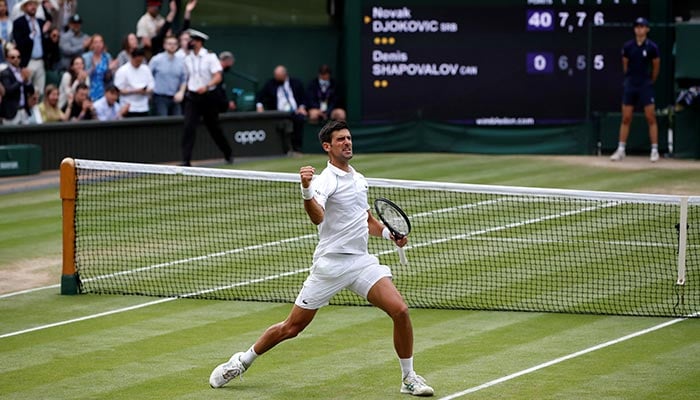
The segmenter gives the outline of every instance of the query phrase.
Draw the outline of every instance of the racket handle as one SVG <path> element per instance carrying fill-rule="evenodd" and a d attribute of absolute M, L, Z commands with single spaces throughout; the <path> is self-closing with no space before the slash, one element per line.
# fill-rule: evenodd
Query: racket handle
<path fill-rule="evenodd" d="M 398 250 L 399 258 L 401 265 L 407 265 L 408 263 L 408 261 L 405 253 L 405 249 L 401 247 L 399 247 Z"/>

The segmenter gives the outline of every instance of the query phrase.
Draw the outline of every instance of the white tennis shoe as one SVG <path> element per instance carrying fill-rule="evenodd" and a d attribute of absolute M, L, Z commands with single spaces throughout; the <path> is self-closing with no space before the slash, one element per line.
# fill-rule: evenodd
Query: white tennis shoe
<path fill-rule="evenodd" d="M 241 352 L 236 353 L 225 363 L 218 365 L 212 372 L 209 379 L 210 386 L 213 388 L 220 388 L 233 379 L 243 374 L 246 370 L 246 366 L 241 362 L 240 357 L 245 353 Z"/>
<path fill-rule="evenodd" d="M 403 379 L 401 387 L 400 392 L 406 394 L 410 394 L 416 396 L 434 396 L 434 391 L 432 387 L 428 386 L 424 378 L 418 375 L 414 372 L 411 372 Z"/>
<path fill-rule="evenodd" d="M 659 160 L 659 154 L 658 150 L 654 149 L 652 149 L 650 155 L 650 160 L 651 162 L 655 162 Z"/>
<path fill-rule="evenodd" d="M 626 155 L 625 150 L 621 149 L 622 148 L 617 148 L 617 150 L 611 155 L 610 160 L 613 161 L 622 161 L 625 157 Z"/>

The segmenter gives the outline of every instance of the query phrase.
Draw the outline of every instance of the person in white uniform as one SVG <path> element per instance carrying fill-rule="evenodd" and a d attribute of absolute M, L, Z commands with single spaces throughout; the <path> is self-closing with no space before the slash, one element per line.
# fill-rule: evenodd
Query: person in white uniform
<path fill-rule="evenodd" d="M 305 281 L 288 317 L 283 321 L 269 327 L 247 351 L 235 353 L 228 361 L 217 366 L 210 375 L 210 385 L 214 388 L 221 387 L 250 368 L 254 360 L 284 340 L 295 337 L 308 326 L 320 308 L 328 304 L 330 299 L 343 289 L 349 289 L 384 311 L 392 318 L 394 327 L 394 347 L 399 359 L 402 372 L 402 380 L 400 392 L 420 396 L 432 396 L 435 392 L 413 369 L 413 331 L 407 305 L 393 283 L 390 268 L 379 264 L 378 258 L 368 253 L 368 237 L 374 236 L 392 240 L 400 247 L 407 245 L 407 237 L 395 241 L 387 228 L 371 214 L 368 202 L 368 184 L 363 175 L 348 164 L 353 156 L 351 132 L 344 121 L 331 120 L 320 130 L 319 137 L 323 148 L 329 156 L 327 167 L 314 179 L 315 169 L 309 165 L 300 168 L 301 190 L 305 210 L 312 222 L 318 226 L 319 241 L 314 254 L 311 272 Z"/>

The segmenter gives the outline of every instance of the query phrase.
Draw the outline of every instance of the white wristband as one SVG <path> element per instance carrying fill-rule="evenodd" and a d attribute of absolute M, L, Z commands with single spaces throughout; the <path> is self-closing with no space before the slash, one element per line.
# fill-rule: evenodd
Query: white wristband
<path fill-rule="evenodd" d="M 313 191 L 311 188 L 311 187 L 306 188 L 302 186 L 301 187 L 302 198 L 305 200 L 309 200 L 313 199 Z"/>
<path fill-rule="evenodd" d="M 388 240 L 391 240 L 391 234 L 388 228 L 386 227 L 385 226 L 382 232 L 382 237 Z"/>

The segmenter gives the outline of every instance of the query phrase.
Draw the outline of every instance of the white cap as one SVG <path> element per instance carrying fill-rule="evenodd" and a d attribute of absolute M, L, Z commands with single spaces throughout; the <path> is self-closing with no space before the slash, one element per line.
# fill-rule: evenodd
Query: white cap
<path fill-rule="evenodd" d="M 204 41 L 208 40 L 209 36 L 202 32 L 191 28 L 186 31 L 190 34 L 191 39 L 198 39 Z"/>

